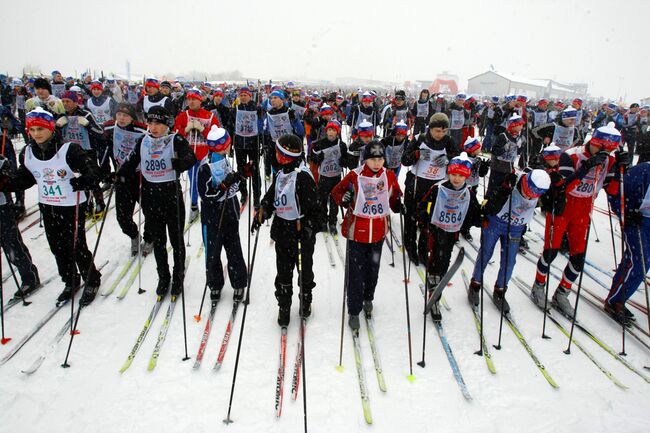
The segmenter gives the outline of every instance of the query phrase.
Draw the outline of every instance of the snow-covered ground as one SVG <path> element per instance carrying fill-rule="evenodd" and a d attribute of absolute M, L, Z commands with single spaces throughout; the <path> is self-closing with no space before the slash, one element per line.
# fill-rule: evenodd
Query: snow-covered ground
<path fill-rule="evenodd" d="M 417 274 L 412 269 L 409 289 L 415 382 L 408 382 L 408 352 L 401 255 L 397 252 L 393 269 L 389 250 L 384 248 L 375 305 L 375 329 L 388 392 L 379 391 L 364 324 L 360 338 L 374 424 L 368 427 L 363 417 L 350 333 L 346 324 L 342 372 L 337 371 L 344 266 L 335 253 L 336 267 L 330 267 L 324 242 L 319 234 L 314 259 L 317 285 L 306 337 L 306 362 L 309 430 L 315 432 L 468 432 L 647 432 L 650 425 L 645 409 L 650 398 L 650 386 L 576 329 L 575 337 L 629 389 L 619 389 L 574 345 L 570 356 L 563 353 L 568 341 L 550 321 L 547 325 L 548 341 L 541 338 L 542 314 L 512 283 L 507 297 L 521 330 L 560 389 L 552 389 L 509 328 L 504 325 L 501 351 L 490 346 L 498 340 L 499 313 L 488 300 L 485 305 L 485 330 L 497 373 L 489 373 L 484 358 L 474 354 L 480 343 L 459 272 L 444 293 L 452 311 L 444 311 L 443 325 L 473 400 L 464 400 L 430 319 L 427 323 L 426 369 L 415 364 L 422 356 L 422 301 Z M 201 369 L 192 370 L 193 360 L 183 362 L 184 350 L 181 308 L 179 304 L 154 372 L 146 370 L 167 305 L 162 309 L 131 368 L 121 375 L 118 371 L 131 349 L 155 299 L 156 272 L 153 256 L 144 262 L 142 276 L 144 295 L 137 294 L 137 280 L 125 299 L 99 296 L 82 314 L 68 369 L 61 368 L 68 342 L 67 336 L 31 377 L 20 372 L 42 353 L 68 317 L 69 309 L 60 312 L 12 359 L 0 368 L 1 432 L 198 432 L 211 431 L 244 432 L 297 432 L 303 429 L 302 388 L 297 401 L 291 401 L 291 378 L 298 339 L 297 295 L 289 330 L 284 407 L 280 420 L 275 418 L 274 405 L 280 334 L 276 321 L 277 309 L 274 296 L 275 254 L 266 225 L 260 235 L 231 417 L 235 422 L 227 427 L 222 421 L 226 416 L 243 309 L 239 313 L 223 367 L 217 372 L 212 370 L 231 309 L 232 290 L 227 282 Z M 191 228 L 187 253 L 191 260 L 186 278 L 188 354 L 195 357 L 207 315 L 205 308 L 201 324 L 191 319 L 198 311 L 205 280 L 199 225 Z M 32 297 L 30 307 L 17 306 L 6 314 L 6 333 L 14 339 L 0 350 L 0 358 L 51 308 L 63 285 L 58 278 Z M 113 212 L 109 214 L 95 263 L 110 261 L 104 269 L 102 291 L 111 283 L 129 256 L 129 239 L 121 233 Z M 614 267 L 607 215 L 593 212 L 600 243 L 592 233 L 587 257 L 608 273 Z M 579 309 L 580 320 L 594 330 L 602 340 L 620 351 L 621 331 L 612 321 L 583 301 Z M 37 224 L 22 234 L 44 279 L 57 272 L 44 236 Z M 631 338 L 626 339 L 627 360 L 638 369 L 650 364 L 650 353 Z M 532 283 L 535 266 L 519 256 L 514 274 Z M 584 285 L 604 297 L 607 291 L 585 275 Z M 245 256 L 248 232 L 246 213 L 239 228 Z M 486 284 L 493 285 L 498 255 L 486 271 Z M 5 300 L 14 292 L 13 282 L 4 283 Z M 93 246 L 98 233 L 92 228 L 88 233 L 88 244 Z M 35 202 L 35 189 L 28 191 L 28 207 Z M 633 298 L 645 305 L 643 287 Z M 466 258 L 461 268 L 471 273 L 473 264 Z M 633 308 L 639 322 L 645 326 L 647 318 Z M 603 192 L 596 205 L 607 209 Z M 35 214 L 19 225 L 24 228 L 39 215 Z M 531 242 L 531 250 L 541 251 L 541 242 Z M 530 231 L 542 233 L 542 228 L 534 221 Z M 563 267 L 567 259 L 560 256 L 555 263 Z M 610 278 L 600 273 L 600 279 L 608 286 Z M 479 239 L 479 229 L 472 229 L 475 239 Z M 476 253 L 467 247 L 468 256 Z"/>

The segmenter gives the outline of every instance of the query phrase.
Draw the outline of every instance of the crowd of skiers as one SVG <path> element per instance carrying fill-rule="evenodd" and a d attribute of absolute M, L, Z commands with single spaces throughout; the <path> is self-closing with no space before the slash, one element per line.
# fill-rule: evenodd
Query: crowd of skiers
<path fill-rule="evenodd" d="M 2 246 L 23 280 L 15 297 L 27 297 L 41 281 L 16 225 L 25 212 L 23 191 L 37 184 L 39 206 L 47 239 L 65 287 L 56 300 L 66 302 L 84 284 L 81 305 L 92 302 L 102 281 L 85 238 L 84 218 L 102 218 L 107 211 L 104 191 L 114 192 L 118 225 L 131 242 L 131 255 L 154 253 L 158 274 L 157 295 L 179 295 L 183 291 L 185 252 L 183 230 L 200 216 L 206 255 L 206 282 L 212 301 L 219 301 L 224 284 L 220 249 L 226 250 L 228 275 L 237 301 L 242 301 L 248 276 L 238 229 L 242 210 L 252 197 L 252 233 L 272 218 L 270 233 L 276 252 L 275 294 L 279 307 L 278 324 L 289 325 L 293 292 L 294 268 L 299 271 L 300 317 L 309 317 L 315 283 L 313 256 L 317 232 L 339 235 L 338 213 L 345 213 L 339 230 L 346 241 L 346 267 L 355 266 L 345 277 L 350 328 L 359 329 L 359 313 L 372 314 L 383 243 L 399 232 L 392 227 L 391 212 L 404 214 L 403 244 L 411 265 L 425 269 L 427 293 L 432 294 L 450 267 L 452 251 L 460 236 L 474 243 L 470 227 L 480 227 L 480 244 L 468 294 L 470 304 L 477 305 L 486 267 L 499 241 L 501 262 L 493 291 L 494 303 L 507 314 L 506 291 L 535 208 L 541 205 L 546 221 L 544 246 L 531 287 L 533 300 L 543 308 L 547 305 L 549 268 L 560 250 L 566 250 L 570 258 L 550 301 L 569 316 L 574 314 L 568 295 L 584 265 L 591 216 L 597 194 L 604 188 L 624 230 L 626 249 L 603 308 L 622 323 L 633 318 L 624 303 L 640 285 L 650 263 L 650 165 L 650 134 L 647 130 L 648 108 L 633 104 L 626 109 L 613 103 L 587 107 L 579 97 L 567 104 L 546 99 L 531 101 L 525 96 L 486 97 L 430 95 L 426 89 L 413 98 L 400 89 L 384 97 L 370 91 L 308 93 L 291 82 L 281 86 L 244 85 L 215 87 L 206 82 L 191 86 L 148 78 L 139 86 L 113 80 L 65 79 L 56 70 L 50 78 L 6 80 L 2 93 L 2 156 L 0 160 L 0 209 Z M 186 170 L 189 181 L 189 216 L 186 224 L 186 205 L 180 177 Z M 26 145 L 17 157 L 10 138 L 23 135 Z M 133 219 L 137 202 L 145 218 L 142 228 Z M 167 254 L 167 236 L 172 246 L 173 265 L 170 273 Z M 408 168 L 402 188 L 398 180 L 402 166 Z M 637 166 L 631 167 L 634 154 L 639 154 Z"/>

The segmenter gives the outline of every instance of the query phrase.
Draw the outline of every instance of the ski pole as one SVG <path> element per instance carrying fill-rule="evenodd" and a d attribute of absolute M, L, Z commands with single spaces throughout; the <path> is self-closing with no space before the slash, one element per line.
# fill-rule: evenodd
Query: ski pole
<path fill-rule="evenodd" d="M 406 257 L 406 253 L 404 249 L 402 249 L 403 269 L 405 297 L 406 310 L 407 328 L 408 345 L 409 355 L 409 374 L 407 377 L 408 380 L 412 382 L 416 378 L 413 374 L 412 349 L 411 333 L 410 314 L 409 302 L 408 287 L 407 272 Z M 400 231 L 403 239 L 404 235 L 404 230 L 403 215 L 400 208 Z"/>
<path fill-rule="evenodd" d="M 505 265 L 503 268 L 503 291 L 500 308 L 501 312 L 500 318 L 498 344 L 493 346 L 497 350 L 501 350 L 501 345 L 503 322 L 505 314 L 504 310 L 505 296 L 507 289 L 506 275 L 509 264 L 509 257 L 511 238 L 510 239 L 512 214 L 512 193 L 516 187 L 516 183 L 508 199 L 508 216 L 506 232 L 505 259 Z M 502 241 L 500 246 L 502 248 Z"/>
<path fill-rule="evenodd" d="M 248 272 L 248 277 L 245 301 L 243 314 L 238 343 L 232 382 L 227 415 L 223 421 L 225 424 L 229 424 L 233 422 L 230 416 L 231 412 L 237 374 L 241 350 L 248 305 L 249 305 L 251 283 L 254 265 L 260 230 L 258 229 L 256 232 L 251 263 Z"/>
<path fill-rule="evenodd" d="M 483 321 L 483 309 L 484 305 L 483 300 L 483 290 L 484 268 L 485 270 L 484 261 L 484 256 L 485 252 L 484 243 L 484 231 L 483 222 L 481 222 L 480 231 L 480 237 L 479 260 L 481 272 L 480 285 L 480 298 L 479 302 L 480 306 L 480 326 L 481 330 L 480 335 L 480 347 L 478 351 L 474 352 L 477 355 L 482 356 L 484 348 L 483 344 L 484 340 Z M 469 290 L 472 290 L 471 286 Z"/>
<path fill-rule="evenodd" d="M 423 316 L 423 328 L 422 351 L 422 360 L 417 363 L 420 367 L 424 368 L 426 364 L 425 361 L 426 332 L 427 313 L 427 309 L 426 307 L 428 299 L 429 283 L 429 265 L 431 262 L 431 258 L 432 250 L 427 255 L 427 260 L 425 264 L 425 279 L 424 283 L 425 288 L 423 296 L 424 303 Z M 431 245 L 431 234 L 430 230 L 427 230 L 427 245 Z M 429 216 L 429 212 L 427 210 L 427 217 L 426 221 L 430 220 Z M 422 236 L 422 232 L 420 235 Z"/>
<path fill-rule="evenodd" d="M 304 306 L 304 296 L 305 298 L 302 265 L 302 244 L 301 239 L 302 231 L 300 218 L 296 218 L 297 240 L 297 253 L 298 258 L 297 263 L 298 280 L 300 289 L 299 301 L 301 316 L 300 335 L 301 343 L 300 356 L 301 356 L 303 383 L 303 402 L 304 430 L 307 433 L 307 409 L 306 386 L 305 353 L 305 338 L 306 318 L 302 317 L 302 314 Z M 296 194 L 296 202 L 299 216 L 301 213 L 298 197 Z"/>
<path fill-rule="evenodd" d="M 4 345 L 11 341 L 11 338 L 6 337 L 5 333 L 4 318 L 5 314 L 4 313 L 4 298 L 3 293 L 4 285 L 0 279 L 0 319 L 2 336 L 0 341 L 2 345 Z M 2 273 L 2 262 L 0 257 L 0 276 Z M 8 263 L 9 261 L 7 256 Z M 6 257 L 6 250 L 5 255 Z M 13 275 L 13 269 L 12 272 Z M 4 134 L 3 137 L 4 139 Z"/>
<path fill-rule="evenodd" d="M 608 211 L 608 215 L 610 227 L 610 231 L 612 246 L 614 262 L 614 268 L 615 270 L 618 266 L 618 262 L 616 252 L 615 242 L 614 235 L 614 231 L 611 212 L 611 206 L 609 202 L 610 201 L 607 201 Z"/>
<path fill-rule="evenodd" d="M 645 246 L 641 234 L 640 228 L 637 225 L 637 235 L 639 238 L 641 249 L 641 255 L 643 263 L 644 276 L 643 280 L 645 292 L 646 304 L 646 310 L 648 321 L 648 328 L 650 332 L 650 307 L 650 300 L 648 292 L 648 284 L 646 280 L 645 276 L 647 272 L 647 267 L 645 259 L 644 246 Z"/>
<path fill-rule="evenodd" d="M 595 242 L 600 242 L 600 239 L 596 229 L 595 223 L 592 221 L 591 220 L 591 224 L 594 231 L 594 233 L 596 237 Z"/>
<path fill-rule="evenodd" d="M 178 257 L 178 264 L 176 261 L 176 249 L 173 247 L 174 265 L 180 265 L 182 270 L 181 279 L 181 294 L 183 330 L 184 344 L 185 355 L 182 359 L 183 362 L 190 359 L 188 353 L 187 340 L 186 313 L 184 293 L 184 277 L 185 269 L 184 265 L 185 259 L 185 254 L 181 257 Z M 184 222 L 181 218 L 181 211 L 182 189 L 179 181 L 175 181 L 175 190 L 174 192 L 176 200 L 177 214 L 177 248 L 179 249 L 183 248 L 183 253 L 185 253 L 183 241 L 183 226 Z M 184 206 L 183 208 L 183 216 L 184 214 Z"/>
<path fill-rule="evenodd" d="M 622 261 L 624 260 L 625 242 L 625 234 L 624 230 L 625 226 L 625 206 L 624 183 L 624 166 L 620 166 L 619 169 L 620 205 L 620 218 L 621 240 L 621 249 Z M 625 347 L 626 325 L 625 323 L 627 319 L 625 311 L 625 304 L 627 300 L 625 281 L 622 285 L 623 289 L 623 307 L 622 311 L 624 319 L 621 327 L 622 329 L 622 349 L 619 354 L 622 356 L 626 356 Z M 645 273 L 643 278 L 645 281 Z"/>
<path fill-rule="evenodd" d="M 584 265 L 580 272 L 579 280 L 576 295 L 576 300 L 574 308 L 570 333 L 569 338 L 569 343 L 567 349 L 563 352 L 567 355 L 571 353 L 570 351 L 575 324 L 576 320 L 577 310 L 579 302 L 584 272 Z M 599 164 L 596 168 L 596 171 L 594 179 L 594 193 L 592 197 L 589 217 L 590 221 L 592 217 L 594 204 L 597 193 L 596 189 L 598 184 L 598 180 L 600 173 L 601 167 Z M 584 253 L 586 259 L 586 255 L 591 225 L 589 225 L 586 232 L 585 239 L 585 249 Z"/>
<path fill-rule="evenodd" d="M 70 320 L 71 325 L 74 319 L 74 297 L 76 293 L 76 285 L 77 287 L 76 274 L 77 267 L 76 264 L 76 254 L 78 233 L 79 213 L 79 209 L 80 195 L 81 191 L 77 191 L 76 198 L 74 217 L 73 242 L 72 250 L 73 270 L 73 288 L 70 301 L 71 305 Z M 65 363 L 61 366 L 66 368 L 70 366 Z M 67 354 L 66 357 L 67 360 Z"/>
<path fill-rule="evenodd" d="M 547 317 L 548 297 L 549 290 L 550 284 L 550 269 L 551 263 L 549 263 L 549 272 L 547 272 L 545 286 L 544 316 L 543 320 L 542 337 L 544 339 L 551 339 L 551 337 L 545 334 L 545 329 Z M 551 208 L 551 216 L 549 232 L 549 250 L 552 250 L 553 239 L 554 235 L 555 206 L 554 201 Z M 542 258 L 543 261 L 543 255 Z"/>
<path fill-rule="evenodd" d="M 351 225 L 351 221 L 353 217 L 351 213 L 351 204 L 348 210 L 349 218 L 348 223 L 348 227 L 346 239 L 346 250 L 344 268 L 344 283 L 343 288 L 342 309 L 341 318 L 340 339 L 339 360 L 339 364 L 335 367 L 339 372 L 343 371 L 342 357 L 343 353 L 344 324 L 345 319 L 346 303 L 347 291 L 348 287 L 349 269 L 349 230 Z M 341 211 L 343 214 L 343 208 L 341 205 Z M 345 213 L 343 218 L 345 218 Z"/>
<path fill-rule="evenodd" d="M 394 252 L 394 241 L 392 229 L 392 221 L 390 217 L 391 216 L 388 217 L 389 235 L 390 243 L 391 257 L 392 261 L 388 266 L 395 267 Z"/>
<path fill-rule="evenodd" d="M 190 204 L 192 204 L 192 190 L 196 187 L 198 166 L 197 168 L 198 161 L 191 169 L 192 173 L 190 176 L 189 170 L 187 174 L 188 178 L 192 177 L 189 181 L 189 189 L 188 193 L 190 197 Z M 192 129 L 191 134 L 191 139 L 193 142 L 194 147 L 193 150 L 195 154 L 198 141 L 198 132 L 196 129 Z M 190 233 L 191 229 L 192 221 L 188 221 L 189 226 L 187 232 L 187 242 L 186 246 L 190 246 Z M 190 210 L 192 206 L 190 205 Z M 190 215 L 191 217 L 191 210 Z"/>
<path fill-rule="evenodd" d="M 141 280 L 142 272 L 142 243 L 144 240 L 144 236 L 140 236 L 140 232 L 138 232 L 139 239 L 138 248 L 138 294 L 141 294 L 147 291 L 142 289 L 142 278 Z M 140 170 L 139 179 L 139 189 L 138 193 L 139 197 L 138 216 L 138 220 L 139 230 L 145 230 L 142 227 L 142 189 L 142 173 Z"/>
<path fill-rule="evenodd" d="M 90 264 L 86 273 L 85 282 L 89 279 L 92 271 L 94 268 L 94 261 L 103 231 L 106 219 L 114 191 L 114 185 L 112 185 L 110 191 L 107 205 L 102 220 L 100 229 L 93 251 Z M 73 325 L 70 334 L 70 339 L 64 362 L 61 366 L 64 368 L 70 367 L 68 360 L 74 338 L 74 336 L 78 333 L 77 328 L 83 306 L 80 304 L 73 324 L 73 316 L 71 316 L 70 323 Z M 78 240 L 77 234 L 78 228 L 78 204 L 80 195 L 78 190 L 77 195 L 77 203 L 75 211 L 75 220 L 76 220 L 73 250 L 73 259 L 76 263 L 76 243 Z M 71 297 L 71 303 L 74 303 L 74 291 Z"/>
<path fill-rule="evenodd" d="M 25 295 L 20 288 L 16 275 L 8 255 L 6 251 L 4 251 L 4 254 L 8 264 L 13 280 L 18 290 L 21 294 L 20 296 L 22 299 L 22 304 L 23 306 L 27 306 L 31 304 L 31 302 L 27 302 L 25 299 Z"/>

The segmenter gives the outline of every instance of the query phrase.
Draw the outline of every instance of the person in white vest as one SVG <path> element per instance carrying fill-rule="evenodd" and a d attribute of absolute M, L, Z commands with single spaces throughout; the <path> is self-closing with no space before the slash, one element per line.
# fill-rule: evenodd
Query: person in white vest
<path fill-rule="evenodd" d="M 238 91 L 238 99 L 239 103 L 234 107 L 234 147 L 237 166 L 242 166 L 248 162 L 252 162 L 254 170 L 252 178 L 252 192 L 254 206 L 258 208 L 261 195 L 260 160 L 260 154 L 262 150 L 261 144 L 263 131 L 263 114 L 258 102 L 252 99 L 252 92 L 250 88 L 246 86 L 242 86 Z M 249 191 L 244 182 L 240 184 L 241 202 L 246 203 L 249 197 Z"/>
<path fill-rule="evenodd" d="M 563 151 L 580 144 L 580 135 L 576 126 L 576 122 L 578 111 L 572 107 L 568 107 L 559 113 L 555 120 L 532 129 L 532 134 L 536 139 L 541 140 L 544 147 L 548 145 L 552 142 Z M 531 154 L 531 157 L 536 156 Z"/>
<path fill-rule="evenodd" d="M 253 232 L 259 229 L 265 220 L 275 215 L 272 222 L 270 236 L 275 241 L 276 261 L 275 295 L 279 306 L 278 323 L 281 328 L 289 326 L 293 291 L 293 269 L 297 267 L 300 259 L 302 267 L 301 307 L 300 316 L 306 320 L 311 314 L 312 291 L 315 286 L 313 268 L 313 256 L 316 233 L 322 225 L 322 209 L 319 202 L 316 184 L 308 168 L 304 163 L 303 142 L 297 135 L 286 134 L 279 137 L 276 141 L 275 157 L 281 168 L 275 175 L 272 183 L 261 202 L 251 227 Z M 301 248 L 299 258 L 298 241 Z"/>
<path fill-rule="evenodd" d="M 163 106 L 171 116 L 175 117 L 177 113 L 176 107 L 171 97 L 163 95 L 160 90 L 160 83 L 156 78 L 150 77 L 145 80 L 144 86 L 146 94 L 137 101 L 136 106 L 136 112 L 141 116 L 141 120 L 145 120 L 150 109 L 155 106 Z"/>
<path fill-rule="evenodd" d="M 470 114 L 468 110 L 465 109 L 464 105 L 467 98 L 466 94 L 462 93 L 458 93 L 455 97 L 454 101 L 448 106 L 447 115 L 450 121 L 449 132 L 450 137 L 452 138 L 456 146 L 461 146 L 463 141 L 462 139 L 463 135 L 463 128 L 465 124 L 469 119 Z"/>
<path fill-rule="evenodd" d="M 382 139 L 381 142 L 384 146 L 385 150 L 385 162 L 384 167 L 395 172 L 396 176 L 399 177 L 402 156 L 409 140 L 407 138 L 409 131 L 409 126 L 403 121 L 399 121 L 394 126 L 391 135 Z"/>
<path fill-rule="evenodd" d="M 118 105 L 114 120 L 111 120 L 104 124 L 104 138 L 110 158 L 116 171 L 117 171 L 130 155 L 139 139 L 147 132 L 147 125 L 137 122 L 134 104 L 122 103 Z M 133 177 L 125 178 L 125 182 L 120 182 L 115 185 L 115 201 L 116 217 L 122 232 L 131 239 L 131 256 L 137 255 L 141 241 L 137 224 L 133 220 L 133 216 L 136 202 L 140 201 L 140 176 L 138 170 Z M 146 256 L 153 250 L 153 244 L 150 238 L 145 234 L 141 252 Z"/>
<path fill-rule="evenodd" d="M 196 158 L 185 138 L 178 134 L 170 132 L 170 126 L 173 121 L 172 115 L 162 106 L 155 106 L 150 108 L 147 114 L 148 132 L 139 139 L 130 155 L 113 177 L 121 182 L 134 176 L 138 167 L 140 167 L 142 176 L 142 207 L 145 218 L 145 232 L 153 239 L 158 276 L 157 295 L 163 297 L 168 293 L 170 284 L 172 297 L 180 295 L 183 289 L 185 253 L 185 245 L 182 237 L 185 218 L 182 189 L 178 178 L 183 171 L 187 170 L 196 163 Z M 170 275 L 167 250 L 167 231 L 173 250 L 173 275 Z"/>
<path fill-rule="evenodd" d="M 411 108 L 411 114 L 415 119 L 414 124 L 413 135 L 417 135 L 425 131 L 429 121 L 434 112 L 428 89 L 422 89 L 419 96 L 419 99 L 414 102 Z"/>
<path fill-rule="evenodd" d="M 99 162 L 99 166 L 105 168 L 105 175 L 108 171 L 108 157 L 103 138 L 103 128 L 97 122 L 91 112 L 78 106 L 78 93 L 69 89 L 62 96 L 62 101 L 65 108 L 65 114 L 57 119 L 56 126 L 60 131 L 64 141 L 68 141 L 76 143 L 84 150 L 88 152 L 90 157 Z M 93 191 L 93 197 L 95 201 L 94 209 L 86 209 L 90 217 L 97 219 L 101 219 L 105 210 L 105 203 L 101 189 L 98 187 Z"/>
<path fill-rule="evenodd" d="M 26 112 L 31 111 L 37 107 L 40 107 L 56 116 L 64 114 L 65 112 L 64 106 L 59 98 L 52 95 L 52 88 L 49 82 L 44 78 L 37 78 L 33 84 L 36 95 L 25 102 L 25 108 Z"/>
<path fill-rule="evenodd" d="M 490 174 L 488 184 L 488 191 L 499 188 L 508 174 L 515 172 L 515 163 L 518 156 L 524 143 L 525 139 L 522 135 L 522 132 L 525 122 L 521 116 L 514 112 L 508 119 L 506 123 L 506 130 L 498 135 L 493 143 Z"/>
<path fill-rule="evenodd" d="M 521 238 L 534 214 L 538 199 L 549 189 L 551 181 L 549 176 L 544 170 L 537 169 L 518 175 L 511 173 L 507 175 L 502 187 L 489 191 L 486 197 L 486 202 L 483 206 L 484 217 L 482 243 L 478 253 L 468 293 L 468 301 L 475 306 L 479 305 L 479 293 L 484 272 L 492 257 L 497 241 L 501 249 L 499 271 L 494 286 L 493 301 L 499 310 L 503 309 L 503 314 L 508 314 L 510 310 L 509 305 L 505 298 L 506 291 L 514 268 Z"/>
<path fill-rule="evenodd" d="M 331 120 L 325 127 L 326 136 L 312 143 L 309 158 L 310 162 L 316 165 L 318 192 L 319 190 L 319 200 L 323 208 L 323 215 L 327 217 L 328 227 L 324 225 L 322 231 L 328 230 L 333 236 L 338 233 L 337 225 L 338 206 L 330 195 L 332 189 L 341 179 L 342 169 L 345 165 L 344 160 L 347 153 L 347 146 L 340 137 L 341 125 L 335 120 Z"/>
<path fill-rule="evenodd" d="M 250 162 L 241 166 L 240 171 L 235 173 L 228 157 L 230 151 L 231 139 L 227 131 L 214 124 L 207 136 L 208 154 L 202 159 L 198 172 L 198 191 L 201 198 L 201 219 L 205 249 L 206 284 L 210 292 L 211 301 L 216 302 L 220 300 L 225 281 L 221 257 L 222 249 L 225 249 L 229 281 L 234 290 L 233 295 L 234 302 L 242 302 L 247 282 L 246 263 L 243 256 L 239 234 L 240 206 L 237 196 L 239 185 L 254 173 Z"/>
<path fill-rule="evenodd" d="M 100 126 L 112 119 L 117 109 L 117 102 L 110 96 L 104 94 L 104 85 L 99 81 L 96 80 L 91 83 L 90 87 L 91 97 L 86 102 L 86 107 L 93 115 Z"/>
<path fill-rule="evenodd" d="M 26 115 L 26 124 L 31 140 L 21 153 L 19 158 L 21 165 L 14 175 L 10 176 L 4 187 L 5 191 L 26 190 L 37 183 L 39 204 L 46 236 L 50 249 L 54 255 L 59 273 L 65 286 L 56 301 L 60 303 L 67 302 L 80 287 L 80 276 L 85 279 L 85 289 L 80 301 L 82 305 L 87 305 L 93 300 L 101 282 L 101 274 L 96 268 L 86 242 L 84 218 L 86 203 L 86 195 L 84 190 L 93 190 L 99 183 L 100 171 L 95 160 L 76 143 L 63 140 L 55 128 L 54 117 L 48 112 L 38 107 Z M 77 240 L 75 246 L 73 242 L 75 231 Z"/>
<path fill-rule="evenodd" d="M 441 279 L 449 269 L 453 247 L 459 239 L 459 233 L 464 226 L 474 225 L 480 226 L 480 210 L 476 195 L 472 193 L 466 181 L 471 177 L 473 164 L 464 151 L 460 156 L 451 159 L 447 168 L 448 179 L 435 184 L 427 192 L 418 205 L 418 221 L 421 226 L 428 226 L 427 248 L 428 254 L 426 265 L 428 275 L 427 288 L 430 294 L 438 285 Z M 436 301 L 432 310 L 435 320 L 440 320 L 441 316 Z"/>
<path fill-rule="evenodd" d="M 420 135 L 409 143 L 402 156 L 402 164 L 411 168 L 406 175 L 404 204 L 406 209 L 404 231 L 404 244 L 410 260 L 415 264 L 426 262 L 426 227 L 420 227 L 425 231 L 421 234 L 418 243 L 417 234 L 417 205 L 426 192 L 430 189 L 432 185 L 445 179 L 447 174 L 446 168 L 449 161 L 460 153 L 457 145 L 447 133 L 449 126 L 449 118 L 443 113 L 435 113 L 430 119 L 428 132 Z"/>

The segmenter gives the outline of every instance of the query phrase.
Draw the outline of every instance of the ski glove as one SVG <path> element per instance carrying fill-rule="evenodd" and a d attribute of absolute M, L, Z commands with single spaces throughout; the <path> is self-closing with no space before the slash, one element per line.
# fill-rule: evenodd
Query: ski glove
<path fill-rule="evenodd" d="M 66 125 L 67 125 L 68 121 L 66 116 L 63 116 L 58 119 L 57 118 L 56 125 L 57 127 L 62 128 Z"/>
<path fill-rule="evenodd" d="M 623 167 L 627 169 L 631 163 L 631 156 L 628 152 L 624 151 L 617 151 L 615 154 L 616 161 L 618 168 Z"/>
<path fill-rule="evenodd" d="M 70 184 L 73 191 L 77 191 L 90 190 L 95 189 L 97 185 L 95 182 L 91 181 L 85 176 L 78 177 L 74 177 L 70 179 Z"/>
<path fill-rule="evenodd" d="M 0 155 L 0 175 L 5 176 L 9 175 L 10 171 L 11 171 L 10 162 L 2 155 Z"/>
<path fill-rule="evenodd" d="M 490 161 L 488 160 L 478 158 L 477 160 L 478 168 L 478 173 L 479 177 L 485 177 L 487 174 L 489 170 L 490 166 Z"/>
<path fill-rule="evenodd" d="M 313 163 L 319 164 L 323 161 L 325 156 L 323 152 L 318 152 L 314 151 L 313 153 L 312 151 L 312 160 L 315 162 Z"/>
<path fill-rule="evenodd" d="M 240 171 L 240 176 L 244 179 L 253 176 L 254 172 L 253 166 L 252 162 L 249 161 L 249 162 L 243 165 Z"/>
<path fill-rule="evenodd" d="M 86 117 L 78 116 L 78 124 L 85 127 L 89 125 L 89 122 L 87 118 Z"/>
<path fill-rule="evenodd" d="M 406 210 L 400 199 L 396 200 L 392 208 L 393 212 L 399 214 L 406 214 Z"/>
<path fill-rule="evenodd" d="M 172 168 L 178 173 L 179 172 L 183 170 L 180 170 L 180 160 L 177 158 L 171 158 L 171 162 Z"/>
<path fill-rule="evenodd" d="M 588 170 L 599 165 L 601 165 L 605 163 L 605 162 L 608 158 L 608 153 L 604 151 L 600 151 L 595 155 L 591 157 L 587 160 L 583 162 L 583 166 Z"/>
<path fill-rule="evenodd" d="M 352 201 L 353 197 L 353 193 L 350 191 L 346 191 L 344 195 L 343 194 L 342 202 L 343 206 L 348 207 Z"/>
<path fill-rule="evenodd" d="M 514 173 L 509 173 L 505 176 L 503 184 L 504 188 L 513 189 L 515 186 L 517 182 L 518 178 L 516 174 Z"/>
<path fill-rule="evenodd" d="M 251 227 L 251 233 L 255 233 L 261 226 L 264 221 L 268 217 L 266 213 L 263 208 L 259 208 L 255 213 L 253 221 Z"/>
<path fill-rule="evenodd" d="M 241 179 L 239 174 L 235 172 L 231 172 L 226 176 L 222 182 L 224 189 L 228 189 L 233 184 Z"/>

